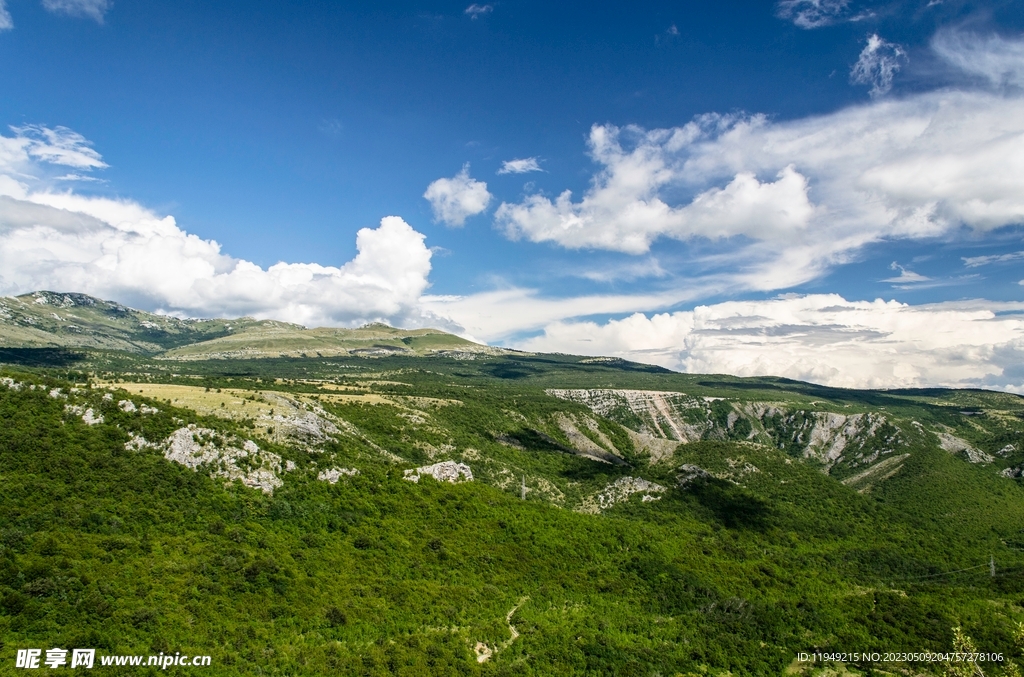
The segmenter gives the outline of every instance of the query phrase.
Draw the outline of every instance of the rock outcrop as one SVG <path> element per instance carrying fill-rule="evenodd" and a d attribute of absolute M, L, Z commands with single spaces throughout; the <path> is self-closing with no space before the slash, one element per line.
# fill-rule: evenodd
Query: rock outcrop
<path fill-rule="evenodd" d="M 641 478 L 627 476 L 618 479 L 596 494 L 586 498 L 576 511 L 584 513 L 597 514 L 627 499 L 633 494 L 642 493 L 642 501 L 647 502 L 661 499 L 658 495 L 666 491 L 665 487 Z"/>
<path fill-rule="evenodd" d="M 404 471 L 404 479 L 418 483 L 421 477 L 425 475 L 433 477 L 436 481 L 444 481 L 454 483 L 465 481 L 473 481 L 472 471 L 468 465 L 451 461 L 445 461 L 436 464 L 410 469 Z"/>
<path fill-rule="evenodd" d="M 175 430 L 161 443 L 153 443 L 138 435 L 134 435 L 124 447 L 128 450 L 140 450 L 146 448 L 160 449 L 166 459 L 197 471 L 207 471 L 211 477 L 221 477 L 230 480 L 240 480 L 244 485 L 270 494 L 283 483 L 279 475 L 283 472 L 281 458 L 276 454 L 262 450 L 252 440 L 240 440 L 225 436 L 215 430 L 198 427 L 194 424 Z"/>

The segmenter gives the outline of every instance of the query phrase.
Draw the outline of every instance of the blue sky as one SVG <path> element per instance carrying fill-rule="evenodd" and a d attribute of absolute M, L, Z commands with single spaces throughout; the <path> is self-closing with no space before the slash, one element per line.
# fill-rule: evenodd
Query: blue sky
<path fill-rule="evenodd" d="M 0 0 L 0 293 L 13 294 L 44 287 L 92 293 L 153 310 L 189 315 L 248 314 L 314 324 L 350 325 L 378 318 L 405 326 L 435 325 L 496 344 L 541 350 L 620 355 L 681 369 L 780 374 L 845 385 L 973 384 L 1017 390 L 1024 385 L 1014 366 L 1024 346 L 1020 321 L 1024 252 L 1024 6 L 1013 2 L 801 0 L 718 3 L 389 3 L 385 10 L 359 3 L 199 2 L 154 3 L 125 0 Z M 932 313 L 951 313 L 948 341 L 925 346 Z M 830 315 L 838 302 L 860 319 L 848 324 Z M 903 305 L 871 307 L 876 298 Z"/>

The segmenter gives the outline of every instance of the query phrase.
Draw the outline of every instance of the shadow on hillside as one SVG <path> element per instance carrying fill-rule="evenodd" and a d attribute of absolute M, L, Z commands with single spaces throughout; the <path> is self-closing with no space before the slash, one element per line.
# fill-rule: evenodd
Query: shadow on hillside
<path fill-rule="evenodd" d="M 741 528 L 762 531 L 768 528 L 771 511 L 769 506 L 766 502 L 742 488 L 718 479 L 710 479 L 694 483 L 686 490 L 701 506 L 711 512 L 715 518 L 730 528 Z"/>
<path fill-rule="evenodd" d="M 85 354 L 59 348 L 0 348 L 0 363 L 12 364 L 20 366 L 62 368 L 71 366 L 85 359 Z"/>
<path fill-rule="evenodd" d="M 487 365 L 482 368 L 483 371 L 491 376 L 502 379 L 520 379 L 539 374 L 541 370 L 518 361 L 503 361 L 496 364 Z"/>

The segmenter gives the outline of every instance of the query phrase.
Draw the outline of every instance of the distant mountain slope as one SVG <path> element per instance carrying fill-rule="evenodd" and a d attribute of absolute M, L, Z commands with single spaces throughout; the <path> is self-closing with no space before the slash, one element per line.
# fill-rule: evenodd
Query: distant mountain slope
<path fill-rule="evenodd" d="M 417 355 L 447 351 L 459 353 L 501 352 L 437 330 L 402 330 L 376 323 L 357 329 L 320 328 L 310 329 L 295 324 L 250 318 L 193 320 L 149 313 L 83 294 L 40 291 L 15 297 L 0 298 L 0 348 L 76 348 L 119 351 L 189 360 L 233 357 L 238 358 L 408 354 Z"/>

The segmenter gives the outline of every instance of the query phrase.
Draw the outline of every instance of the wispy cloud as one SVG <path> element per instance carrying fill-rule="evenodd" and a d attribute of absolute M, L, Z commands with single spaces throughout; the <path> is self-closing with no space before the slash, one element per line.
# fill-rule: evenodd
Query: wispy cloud
<path fill-rule="evenodd" d="M 890 266 L 890 270 L 899 270 L 900 274 L 895 277 L 888 278 L 881 280 L 883 282 L 907 285 L 905 284 L 921 283 L 931 281 L 931 278 L 906 269 L 894 261 Z"/>
<path fill-rule="evenodd" d="M 54 177 L 54 181 L 63 181 L 86 182 L 106 183 L 106 180 L 92 176 L 73 173 L 69 173 L 61 176 Z"/>
<path fill-rule="evenodd" d="M 485 182 L 472 179 L 469 175 L 469 164 L 467 163 L 457 175 L 451 178 L 441 178 L 431 183 L 423 195 L 431 204 L 435 220 L 449 226 L 458 227 L 463 226 L 467 218 L 485 211 L 492 198 Z"/>
<path fill-rule="evenodd" d="M 851 0 L 781 0 L 776 7 L 776 13 L 779 18 L 792 21 L 797 26 L 806 29 L 818 28 L 836 23 L 846 14 Z"/>
<path fill-rule="evenodd" d="M 932 42 L 932 49 L 940 56 L 966 73 L 980 77 L 997 87 L 1024 87 L 1024 42 L 1020 38 L 1008 39 L 997 35 L 981 36 L 976 34 L 949 30 L 944 30 L 937 33 Z"/>
<path fill-rule="evenodd" d="M 0 0 L 0 31 L 11 30 L 14 26 L 12 17 L 6 6 L 6 0 Z"/>
<path fill-rule="evenodd" d="M 533 157 L 522 159 L 516 159 L 508 161 L 504 161 L 501 168 L 496 172 L 499 174 L 519 174 L 539 171 L 543 171 L 539 164 L 538 158 Z"/>
<path fill-rule="evenodd" d="M 93 19 L 98 23 L 102 24 L 106 13 L 112 8 L 113 4 L 112 0 L 42 0 L 43 7 L 52 13 Z"/>
<path fill-rule="evenodd" d="M 973 257 L 962 257 L 965 267 L 977 267 L 997 263 L 1002 263 L 1020 260 L 1024 259 L 1024 251 L 1020 251 L 997 255 L 989 255 Z"/>
<path fill-rule="evenodd" d="M 105 168 L 109 165 L 102 161 L 101 155 L 91 147 L 91 143 L 80 134 L 62 126 L 51 128 L 40 125 L 26 125 L 19 127 L 9 127 L 16 135 L 14 143 L 19 144 L 31 158 L 48 163 L 89 170 L 96 168 Z"/>
<path fill-rule="evenodd" d="M 891 90 L 894 77 L 908 59 L 905 50 L 899 45 L 885 41 L 876 34 L 872 34 L 867 38 L 867 42 L 860 54 L 857 62 L 853 67 L 850 74 L 851 82 L 864 85 L 871 85 L 870 96 L 877 97 L 884 95 Z"/>
<path fill-rule="evenodd" d="M 481 4 L 473 3 L 464 10 L 464 13 L 474 20 L 481 16 L 492 12 L 494 9 L 493 5 L 489 4 L 479 5 Z"/>
<path fill-rule="evenodd" d="M 341 135 L 344 129 L 344 125 L 338 118 L 326 118 L 321 120 L 318 129 L 321 133 L 331 137 L 337 137 Z"/>
<path fill-rule="evenodd" d="M 603 266 L 599 268 L 588 269 L 573 275 L 601 283 L 621 281 L 630 281 L 647 278 L 663 278 L 670 275 L 660 264 L 656 258 L 652 257 L 642 261 L 616 265 Z"/>

